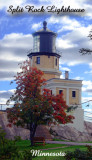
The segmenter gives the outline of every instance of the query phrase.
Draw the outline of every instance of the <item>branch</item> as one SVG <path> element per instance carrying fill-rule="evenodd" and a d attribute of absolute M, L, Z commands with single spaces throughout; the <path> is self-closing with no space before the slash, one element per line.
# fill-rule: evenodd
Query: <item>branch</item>
<path fill-rule="evenodd" d="M 76 106 L 71 106 L 67 108 L 67 112 L 70 112 L 78 108 L 77 104 Z"/>
<path fill-rule="evenodd" d="M 92 52 L 92 50 L 83 48 L 79 50 L 79 54 L 80 53 L 83 55 L 87 54 L 91 54 Z"/>
<path fill-rule="evenodd" d="M 92 30 L 91 30 L 88 36 L 88 38 L 89 36 L 91 41 L 92 39 Z"/>

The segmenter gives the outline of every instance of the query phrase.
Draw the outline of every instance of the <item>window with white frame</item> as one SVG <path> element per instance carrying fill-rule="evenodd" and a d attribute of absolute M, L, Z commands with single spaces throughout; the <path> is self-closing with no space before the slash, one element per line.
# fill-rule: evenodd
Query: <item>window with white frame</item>
<path fill-rule="evenodd" d="M 72 97 L 75 98 L 76 96 L 76 91 L 72 91 Z"/>
<path fill-rule="evenodd" d="M 59 94 L 61 94 L 63 91 L 64 90 L 59 90 Z"/>
<path fill-rule="evenodd" d="M 36 63 L 39 64 L 40 64 L 40 57 L 37 57 L 36 59 Z"/>

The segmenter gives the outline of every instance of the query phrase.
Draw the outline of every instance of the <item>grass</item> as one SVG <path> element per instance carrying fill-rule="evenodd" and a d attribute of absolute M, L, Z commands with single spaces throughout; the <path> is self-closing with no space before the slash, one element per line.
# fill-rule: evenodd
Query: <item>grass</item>
<path fill-rule="evenodd" d="M 74 141 L 66 140 L 58 139 L 54 138 L 53 141 L 63 141 L 68 142 L 72 142 Z"/>
<path fill-rule="evenodd" d="M 51 153 L 58 153 L 62 152 L 63 153 L 67 151 L 73 151 L 78 148 L 82 150 L 86 150 L 86 147 L 82 146 L 68 146 L 64 148 L 55 149 L 43 151 L 45 153 L 49 152 L 49 153 L 53 152 Z M 49 157 L 49 160 L 65 160 L 65 158 L 60 156 L 56 157 Z M 48 160 L 48 157 L 36 157 L 35 160 Z"/>
<path fill-rule="evenodd" d="M 35 160 L 65 160 L 65 158 L 63 157 L 52 157 L 48 156 L 50 157 L 37 157 L 33 159 Z"/>
<path fill-rule="evenodd" d="M 22 151 L 26 149 L 30 151 L 33 149 L 36 150 L 47 149 L 49 150 L 43 150 L 40 152 L 45 153 L 49 153 L 47 152 L 52 153 L 50 152 L 54 153 L 58 153 L 62 152 L 63 153 L 67 151 L 74 151 L 76 149 L 86 150 L 87 148 L 84 146 L 68 146 L 64 144 L 47 144 L 44 146 L 35 146 L 31 147 L 30 145 L 30 141 L 28 140 L 23 140 L 16 142 L 16 144 L 17 148 L 18 146 L 19 151 Z M 56 156 L 52 157 L 48 156 L 50 157 L 46 156 L 47 157 L 42 156 L 42 158 L 40 155 L 39 157 L 35 157 L 34 160 L 49 160 L 47 159 L 52 160 L 65 160 L 64 157 L 58 156 L 57 158 Z M 62 148 L 57 148 L 57 147 L 61 147 Z M 53 148 L 54 149 L 49 149 L 49 148 Z"/>
<path fill-rule="evenodd" d="M 53 141 L 61 141 L 70 142 L 74 142 L 76 141 L 68 140 L 56 139 L 54 137 Z M 81 142 L 77 141 L 75 142 L 82 143 L 92 143 L 92 141 L 85 141 Z"/>
<path fill-rule="evenodd" d="M 16 145 L 20 151 L 22 151 L 26 149 L 42 149 L 53 148 L 67 146 L 64 144 L 47 144 L 44 146 L 35 146 L 31 147 L 30 145 L 30 141 L 28 140 L 22 140 L 17 142 L 16 141 Z"/>
<path fill-rule="evenodd" d="M 26 149 L 45 149 L 54 148 L 61 147 L 63 151 L 64 150 L 68 150 L 66 149 L 70 150 L 77 149 L 75 148 L 83 149 L 83 150 L 87 148 L 84 146 L 76 146 L 78 145 L 74 146 L 68 146 L 65 144 L 46 144 L 45 146 L 39 145 L 41 146 L 35 146 L 31 147 L 30 145 L 30 141 L 28 140 L 19 140 L 21 141 L 18 141 L 17 140 L 16 145 L 20 151 L 22 151 Z M 59 150 L 59 148 L 57 149 L 52 149 L 55 150 Z"/>

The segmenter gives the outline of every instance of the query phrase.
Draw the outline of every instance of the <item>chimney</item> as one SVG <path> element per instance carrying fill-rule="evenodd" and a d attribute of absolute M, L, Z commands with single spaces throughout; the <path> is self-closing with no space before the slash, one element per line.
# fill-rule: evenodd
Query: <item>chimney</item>
<path fill-rule="evenodd" d="M 65 79 L 69 79 L 69 71 L 65 71 Z"/>

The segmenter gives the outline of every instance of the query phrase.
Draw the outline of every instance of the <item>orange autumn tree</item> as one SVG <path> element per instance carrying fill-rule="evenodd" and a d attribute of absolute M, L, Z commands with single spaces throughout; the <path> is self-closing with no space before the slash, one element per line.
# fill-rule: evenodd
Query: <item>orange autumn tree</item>
<path fill-rule="evenodd" d="M 10 98 L 7 103 L 8 103 L 9 105 L 10 101 L 14 101 L 14 105 L 12 108 L 8 109 L 7 114 L 9 122 L 8 126 L 10 126 L 13 124 L 19 126 L 25 127 L 29 129 L 30 131 L 30 137 L 31 145 L 33 145 L 33 140 L 36 130 L 37 126 L 40 124 L 45 124 L 49 123 L 54 122 L 65 124 L 65 123 L 72 122 L 73 116 L 67 114 L 66 112 L 68 107 L 63 99 L 63 98 L 62 94 L 58 95 L 51 95 L 51 91 L 47 89 L 41 89 L 46 85 L 46 81 L 43 77 L 43 75 L 44 73 L 36 68 L 34 68 L 30 67 L 30 63 L 27 61 L 26 61 L 22 64 L 21 65 L 21 72 L 17 73 L 17 76 L 15 76 L 15 81 L 17 85 L 16 90 L 13 96 L 11 97 Z"/>

